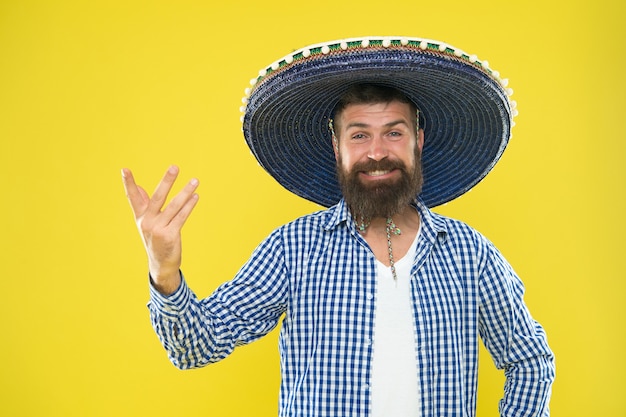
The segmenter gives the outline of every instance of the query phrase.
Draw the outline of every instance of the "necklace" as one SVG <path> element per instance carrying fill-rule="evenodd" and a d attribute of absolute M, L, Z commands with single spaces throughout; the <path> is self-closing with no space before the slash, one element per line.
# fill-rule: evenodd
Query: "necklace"
<path fill-rule="evenodd" d="M 393 278 L 397 285 L 397 277 L 395 265 L 392 248 L 391 238 L 391 234 L 397 235 L 401 235 L 401 230 L 396 226 L 391 217 L 388 217 L 386 221 L 386 233 L 388 248 L 390 266 Z"/>
<path fill-rule="evenodd" d="M 386 218 L 386 231 L 387 245 L 389 257 L 390 267 L 394 281 L 397 283 L 397 276 L 393 254 L 391 238 L 392 235 L 396 235 L 396 236 L 401 234 L 401 229 L 396 226 L 391 217 Z M 370 224 L 370 220 L 366 219 L 361 215 L 358 222 L 355 221 L 358 230 L 362 235 L 366 231 Z"/>

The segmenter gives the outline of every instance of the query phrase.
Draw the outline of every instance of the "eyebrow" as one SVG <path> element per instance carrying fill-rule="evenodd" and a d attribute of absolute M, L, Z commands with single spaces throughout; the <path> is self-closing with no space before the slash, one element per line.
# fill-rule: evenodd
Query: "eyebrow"
<path fill-rule="evenodd" d="M 399 124 L 402 124 L 408 127 L 410 127 L 409 126 L 406 121 L 402 119 L 397 119 L 399 120 L 392 121 L 385 124 L 382 126 L 389 128 L 395 126 Z M 354 127 L 361 128 L 367 128 L 372 126 L 368 124 L 361 122 L 351 122 L 353 123 L 349 123 L 346 127 L 346 130 Z"/>

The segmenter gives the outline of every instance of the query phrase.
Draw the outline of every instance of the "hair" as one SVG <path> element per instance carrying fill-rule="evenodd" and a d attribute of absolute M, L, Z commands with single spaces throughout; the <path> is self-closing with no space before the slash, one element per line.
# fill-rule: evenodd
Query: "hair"
<path fill-rule="evenodd" d="M 417 131 L 419 122 L 417 117 L 418 111 L 417 106 L 403 93 L 399 90 L 395 88 L 377 84 L 363 83 L 351 86 L 340 98 L 333 110 L 332 117 L 336 129 L 339 125 L 340 117 L 345 108 L 351 105 L 368 104 L 376 104 L 383 103 L 387 104 L 395 101 L 408 104 L 410 106 L 412 113 L 416 115 L 414 122 L 415 131 Z"/>

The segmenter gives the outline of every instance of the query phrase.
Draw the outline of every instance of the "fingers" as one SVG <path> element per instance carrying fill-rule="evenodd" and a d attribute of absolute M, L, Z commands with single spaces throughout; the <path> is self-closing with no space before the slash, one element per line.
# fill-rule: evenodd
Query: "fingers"
<path fill-rule="evenodd" d="M 167 170 L 151 198 L 144 189 L 136 184 L 132 172 L 126 168 L 122 169 L 122 177 L 127 197 L 130 203 L 136 219 L 149 228 L 156 226 L 163 227 L 174 226 L 180 228 L 189 216 L 198 201 L 198 196 L 195 192 L 199 184 L 198 179 L 192 179 L 172 200 L 165 208 L 161 213 L 161 211 L 177 177 L 179 172 L 178 167 L 173 165 Z"/>
<path fill-rule="evenodd" d="M 136 184 L 132 172 L 128 169 L 123 167 L 122 172 L 122 178 L 125 191 L 127 198 L 129 201 L 132 210 L 137 218 L 145 209 L 147 205 L 148 197 L 145 191 L 140 187 Z"/>
<path fill-rule="evenodd" d="M 180 230 L 196 205 L 199 199 L 199 195 L 194 193 L 190 195 L 189 199 L 185 201 L 184 205 L 181 208 L 172 219 L 170 222 L 170 226 Z"/>
<path fill-rule="evenodd" d="M 161 214 L 158 222 L 162 227 L 173 226 L 180 228 L 184 223 L 195 206 L 198 200 L 198 196 L 195 192 L 199 184 L 198 180 L 194 178 L 175 196 L 165 208 Z"/>
<path fill-rule="evenodd" d="M 171 189 L 178 175 L 179 171 L 178 167 L 172 164 L 168 169 L 160 182 L 154 192 L 148 204 L 147 213 L 155 215 L 159 213 L 164 204 Z"/>

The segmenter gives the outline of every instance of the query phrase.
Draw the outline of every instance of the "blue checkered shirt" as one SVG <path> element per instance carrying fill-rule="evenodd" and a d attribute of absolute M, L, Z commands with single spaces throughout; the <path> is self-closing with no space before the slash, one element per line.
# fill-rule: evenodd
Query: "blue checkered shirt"
<path fill-rule="evenodd" d="M 376 264 L 374 255 L 357 231 L 344 201 L 332 208 L 305 216 L 275 230 L 255 251 L 233 280 L 225 283 L 206 299 L 199 300 L 183 281 L 175 293 L 166 297 L 151 289 L 150 309 L 152 323 L 172 362 L 181 369 L 200 367 L 225 358 L 238 346 L 255 341 L 275 328 L 283 316 L 279 342 L 282 381 L 279 402 L 279 416 L 359 416 L 369 416 L 372 352 L 376 298 Z M 433 213 L 418 202 L 422 226 L 412 269 L 411 292 L 415 322 L 416 349 L 422 416 L 475 416 L 477 384 L 479 334 L 498 368 L 504 369 L 506 381 L 499 407 L 502 416 L 547 416 L 552 382 L 554 378 L 554 360 L 543 329 L 530 315 L 523 301 L 524 285 L 495 247 L 480 234 L 465 224 Z"/>

